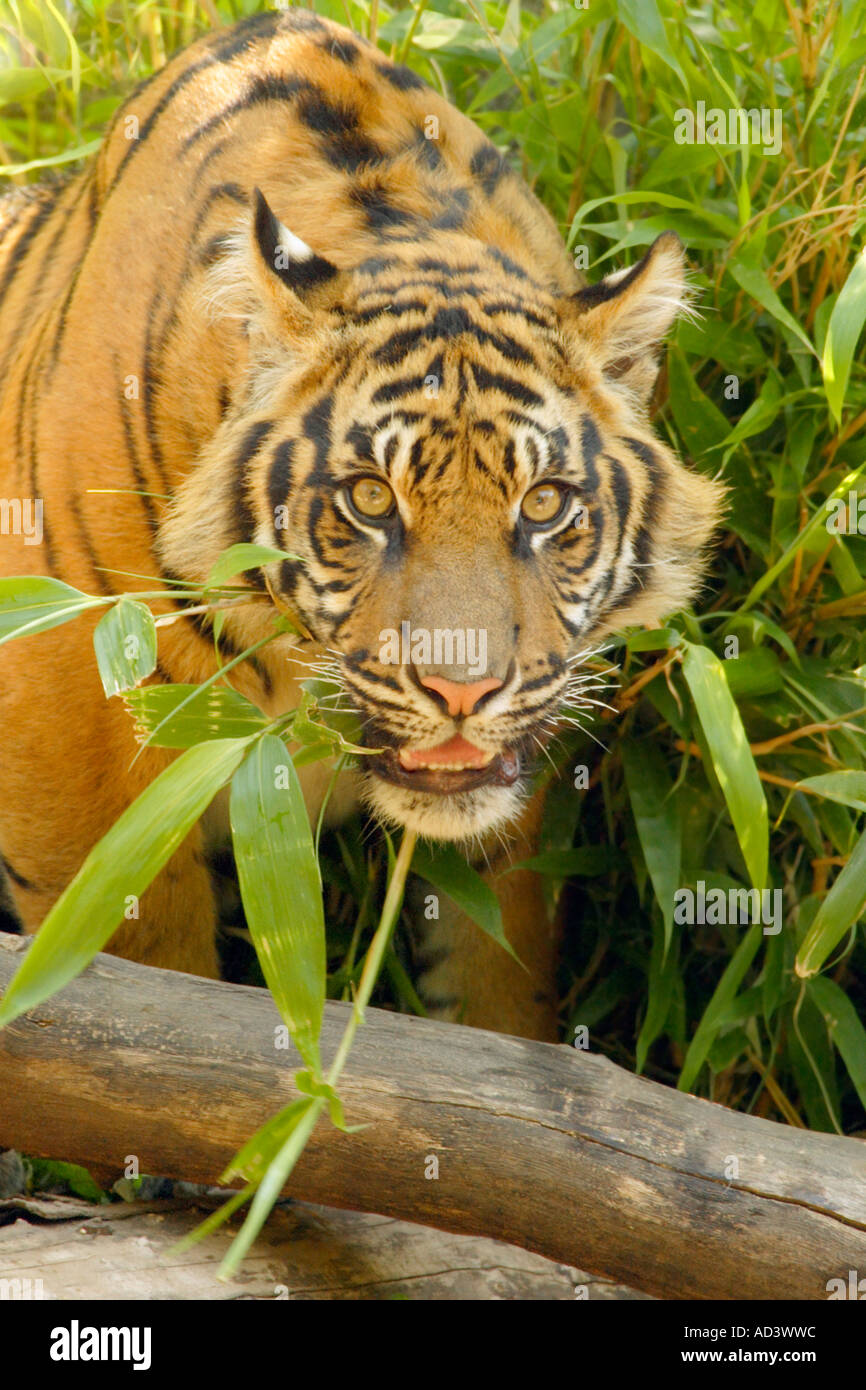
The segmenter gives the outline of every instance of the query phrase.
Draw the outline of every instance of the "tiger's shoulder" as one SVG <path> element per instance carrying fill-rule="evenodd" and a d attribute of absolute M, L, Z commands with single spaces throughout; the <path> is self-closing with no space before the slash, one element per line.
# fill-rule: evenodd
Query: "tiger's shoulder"
<path fill-rule="evenodd" d="M 320 245 L 336 264 L 353 265 L 384 237 L 398 239 L 431 231 L 465 232 L 495 246 L 562 292 L 575 287 L 574 272 L 563 267 L 562 242 L 553 220 L 509 162 L 475 124 L 408 67 L 392 61 L 372 43 L 342 26 L 303 9 L 264 12 L 198 39 L 137 88 L 116 113 L 97 156 L 62 199 L 50 188 L 35 195 L 43 210 L 32 229 L 36 233 L 54 208 L 57 234 L 66 222 L 99 236 L 110 208 L 115 238 L 152 233 L 166 250 L 165 214 L 173 218 L 173 239 L 180 243 L 187 234 L 204 257 L 217 255 L 221 226 L 249 204 L 251 182 L 260 185 L 300 238 Z M 23 200 L 11 212 L 30 220 Z M 68 237 L 54 250 L 68 253 Z"/>
<path fill-rule="evenodd" d="M 408 67 L 393 62 L 372 43 L 337 24 L 305 11 L 296 9 L 255 15 L 229 30 L 207 36 L 181 54 L 123 107 L 100 154 L 100 185 L 107 190 L 134 176 L 136 160 L 163 176 L 172 171 L 189 191 L 195 239 L 210 231 L 202 246 L 216 254 L 219 221 L 247 203 L 252 176 L 299 238 L 320 248 L 337 266 L 357 264 L 383 239 L 417 238 L 439 231 L 465 233 L 497 247 L 562 292 L 574 287 L 574 274 L 563 268 L 562 240 L 552 219 L 508 161 L 478 127 Z"/>

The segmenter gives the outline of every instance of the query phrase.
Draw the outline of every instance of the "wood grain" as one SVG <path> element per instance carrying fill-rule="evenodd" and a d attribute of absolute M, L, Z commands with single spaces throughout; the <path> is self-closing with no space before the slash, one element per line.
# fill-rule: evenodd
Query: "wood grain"
<path fill-rule="evenodd" d="M 498 1238 L 636 1289 L 668 1298 L 826 1299 L 828 1280 L 866 1269 L 866 1150 L 860 1141 L 793 1129 L 737 1113 L 634 1076 L 601 1057 L 556 1046 L 371 1010 L 356 1040 L 341 1087 L 349 1122 L 369 1127 L 347 1136 L 321 1121 L 288 1187 L 301 1200 L 379 1213 L 452 1231 Z M 104 955 L 65 990 L 0 1033 L 0 1146 L 82 1163 L 105 1181 L 117 1177 L 132 1154 L 143 1172 L 211 1183 L 254 1130 L 296 1095 L 291 1080 L 298 1057 L 274 1045 L 280 1020 L 267 992 L 154 969 Z M 350 1007 L 331 1002 L 326 1009 L 322 1048 L 326 1064 L 337 1047 Z M 27 948 L 26 939 L 0 937 L 0 991 Z M 438 1178 L 428 1178 L 432 1155 L 438 1159 Z"/>

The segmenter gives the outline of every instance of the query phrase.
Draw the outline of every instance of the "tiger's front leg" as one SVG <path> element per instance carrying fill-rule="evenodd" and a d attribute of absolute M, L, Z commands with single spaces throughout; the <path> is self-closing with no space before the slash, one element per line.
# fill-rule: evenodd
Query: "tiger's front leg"
<path fill-rule="evenodd" d="M 431 1017 L 548 1042 L 558 1041 L 556 983 L 557 929 L 548 917 L 539 874 L 525 870 L 509 871 L 511 865 L 536 853 L 544 796 L 541 791 L 530 800 L 509 836 L 508 850 L 496 839 L 488 836 L 483 853 L 472 859 L 498 897 L 505 934 L 522 965 L 447 898 L 428 884 L 417 882 L 412 893 L 413 925 L 417 991 Z"/>
<path fill-rule="evenodd" d="M 91 632 L 96 619 L 85 616 L 72 623 L 3 648 L 0 681 L 0 726 L 16 733 L 7 737 L 0 762 L 0 850 L 16 915 L 24 931 L 34 934 L 93 848 L 176 754 L 152 747 L 139 757 L 130 714 L 119 700 L 106 700 L 93 658 Z M 195 825 L 139 900 L 131 889 L 132 857 L 129 862 L 130 884 L 121 886 L 112 902 L 118 926 L 104 950 L 142 963 L 213 978 L 220 976 L 216 937 L 217 916 L 201 825 Z M 47 712 L 40 722 L 32 714 L 44 705 Z"/>

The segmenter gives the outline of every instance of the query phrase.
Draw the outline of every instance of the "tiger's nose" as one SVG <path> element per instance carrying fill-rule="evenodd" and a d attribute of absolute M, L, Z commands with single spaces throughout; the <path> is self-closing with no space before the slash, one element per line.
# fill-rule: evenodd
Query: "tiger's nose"
<path fill-rule="evenodd" d="M 502 687 L 503 681 L 493 676 L 467 683 L 456 682 L 440 676 L 429 676 L 420 678 L 420 684 L 439 695 L 446 702 L 449 716 L 469 716 L 483 697 L 487 694 Z"/>

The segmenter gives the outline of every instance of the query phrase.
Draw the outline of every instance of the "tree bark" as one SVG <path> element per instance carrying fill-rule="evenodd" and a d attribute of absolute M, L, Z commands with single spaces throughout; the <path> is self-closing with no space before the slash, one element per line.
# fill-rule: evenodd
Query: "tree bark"
<path fill-rule="evenodd" d="M 866 1147 L 856 1140 L 798 1130 L 731 1111 L 633 1075 L 598 1055 L 369 1009 L 340 1085 L 348 1122 L 368 1127 L 345 1135 L 321 1119 L 287 1189 L 299 1199 L 393 1216 L 456 1232 L 496 1237 L 643 1291 L 667 1298 L 826 1299 L 828 1281 L 866 1273 Z M 103 1180 L 117 1176 L 134 1154 L 141 1172 L 212 1183 L 253 1131 L 296 1096 L 291 1078 L 298 1056 L 276 1046 L 281 1022 L 268 992 L 150 968 L 101 954 L 84 974 L 42 1006 L 0 1031 L 0 1146 L 81 1163 Z M 336 1049 L 351 1006 L 328 1003 L 321 1041 L 326 1066 Z M 29 943 L 0 935 L 0 990 L 4 990 Z"/>

